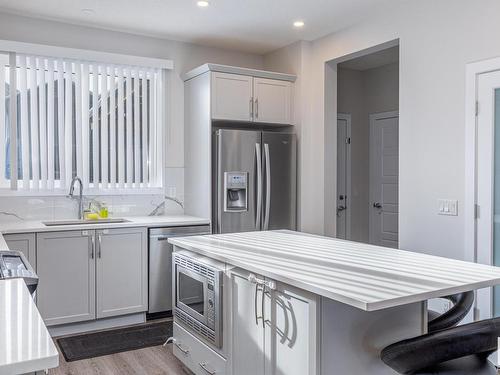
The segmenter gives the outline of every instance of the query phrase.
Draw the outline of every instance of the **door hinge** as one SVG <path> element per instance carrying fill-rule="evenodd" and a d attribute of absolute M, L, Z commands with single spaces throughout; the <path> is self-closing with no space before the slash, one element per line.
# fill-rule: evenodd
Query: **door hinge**
<path fill-rule="evenodd" d="M 479 113 L 479 103 L 477 100 L 475 103 L 475 116 L 477 117 Z"/>
<path fill-rule="evenodd" d="M 477 219 L 479 218 L 480 214 L 480 206 L 477 204 L 475 204 L 474 207 L 474 218 Z"/>
<path fill-rule="evenodd" d="M 350 137 L 346 137 L 345 142 L 347 144 L 351 144 L 351 138 Z"/>

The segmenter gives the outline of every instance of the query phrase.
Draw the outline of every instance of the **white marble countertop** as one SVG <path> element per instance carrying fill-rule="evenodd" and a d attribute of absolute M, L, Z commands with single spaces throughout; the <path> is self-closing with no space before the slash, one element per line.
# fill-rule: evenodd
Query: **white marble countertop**
<path fill-rule="evenodd" d="M 30 294 L 22 279 L 0 280 L 0 375 L 22 374 L 57 367 L 59 363 L 58 352 Z"/>
<path fill-rule="evenodd" d="M 379 310 L 500 284 L 500 268 L 412 252 L 289 231 L 266 231 L 176 238 L 168 239 L 172 244 L 229 264 L 358 308 L 367 311 Z"/>
<path fill-rule="evenodd" d="M 115 217 L 128 220 L 128 222 L 116 223 L 105 223 L 85 224 L 67 225 L 45 226 L 42 221 L 25 221 L 13 220 L 9 222 L 4 222 L 0 223 L 0 233 L 5 234 L 36 232 L 43 232 L 69 230 L 95 229 L 100 228 L 117 228 L 136 227 L 140 226 L 145 227 L 154 227 L 196 225 L 200 225 L 209 224 L 210 220 L 186 215 L 163 215 L 159 216 L 145 216 L 123 217 Z M 46 220 L 50 222 L 55 220 Z"/>

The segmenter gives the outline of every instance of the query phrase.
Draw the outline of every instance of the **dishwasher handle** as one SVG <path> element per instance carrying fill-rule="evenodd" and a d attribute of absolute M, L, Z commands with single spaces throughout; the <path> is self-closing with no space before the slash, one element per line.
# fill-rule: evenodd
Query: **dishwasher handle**
<path fill-rule="evenodd" d="M 209 232 L 203 232 L 199 233 L 182 234 L 174 235 L 163 235 L 151 236 L 150 238 L 154 240 L 161 241 L 166 241 L 170 238 L 192 236 L 205 235 L 212 234 Z"/>

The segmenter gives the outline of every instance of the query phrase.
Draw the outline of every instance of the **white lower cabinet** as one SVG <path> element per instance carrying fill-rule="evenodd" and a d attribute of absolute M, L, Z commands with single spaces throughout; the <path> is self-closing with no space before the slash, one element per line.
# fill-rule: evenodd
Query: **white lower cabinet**
<path fill-rule="evenodd" d="M 34 270 L 36 266 L 35 241 L 35 233 L 20 233 L 18 234 L 7 234 L 3 235 L 4 239 L 6 242 L 10 250 L 14 250 L 21 251 L 25 255 Z"/>
<path fill-rule="evenodd" d="M 231 374 L 236 375 L 249 375 L 253 374 L 276 375 L 314 375 L 318 373 L 317 328 L 317 298 L 314 294 L 277 282 L 274 290 L 255 281 L 265 279 L 261 276 L 256 274 L 253 282 L 248 280 L 249 272 L 239 269 L 231 270 L 232 328 L 232 341 L 230 357 Z"/>
<path fill-rule="evenodd" d="M 92 231 L 66 231 L 60 232 L 37 233 L 37 262 L 36 266 L 39 283 L 37 290 L 37 306 L 47 326 L 84 321 L 95 319 L 95 258 L 93 252 L 93 240 Z"/>
<path fill-rule="evenodd" d="M 148 299 L 147 270 L 147 231 L 143 228 L 109 229 L 96 231 L 97 241 L 97 271 L 96 275 L 97 287 L 97 318 L 102 318 L 139 312 L 147 310 Z"/>
<path fill-rule="evenodd" d="M 36 259 L 36 267 L 39 278 L 39 285 L 37 291 L 37 306 L 47 325 L 55 325 L 85 321 L 100 318 L 116 316 L 147 311 L 147 228 L 127 228 L 125 229 L 115 229 L 51 232 L 37 234 Z"/>
<path fill-rule="evenodd" d="M 173 346 L 173 352 L 183 363 L 188 368 L 196 375 L 222 375 L 226 374 L 226 360 L 176 323 L 174 323 L 174 332 L 175 342 Z M 259 374 L 258 372 L 253 372 L 254 375 Z"/>

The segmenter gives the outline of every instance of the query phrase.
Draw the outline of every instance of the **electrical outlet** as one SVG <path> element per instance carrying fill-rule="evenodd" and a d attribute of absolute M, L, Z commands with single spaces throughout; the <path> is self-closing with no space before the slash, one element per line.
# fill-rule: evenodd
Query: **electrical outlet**
<path fill-rule="evenodd" d="M 458 200 L 440 199 L 438 199 L 438 215 L 458 216 Z"/>

